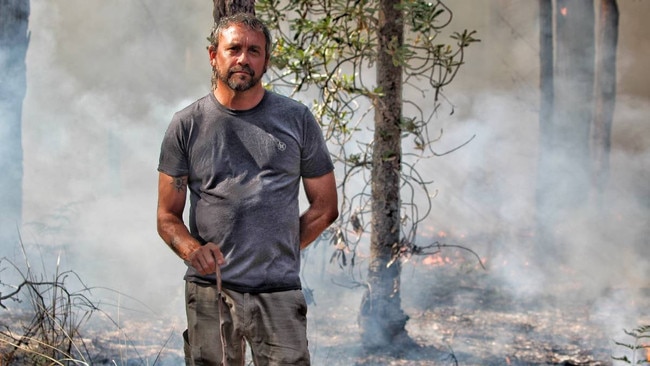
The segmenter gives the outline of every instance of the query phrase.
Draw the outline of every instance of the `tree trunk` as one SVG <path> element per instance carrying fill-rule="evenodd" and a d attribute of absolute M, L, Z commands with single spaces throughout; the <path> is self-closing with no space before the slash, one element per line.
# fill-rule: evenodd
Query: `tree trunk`
<path fill-rule="evenodd" d="M 541 192 L 537 215 L 542 219 L 545 226 L 544 232 L 551 236 L 538 238 L 545 241 L 546 252 L 561 254 L 563 235 L 553 237 L 551 234 L 564 227 L 575 215 L 576 211 L 584 209 L 588 203 L 591 161 L 590 154 L 590 127 L 592 122 L 593 110 L 594 61 L 595 53 L 594 28 L 594 4 L 592 0 L 557 0 L 555 10 L 555 52 L 554 87 L 554 112 L 552 117 L 544 128 L 545 140 L 540 152 L 547 161 L 546 166 L 540 166 L 542 176 L 538 182 Z"/>
<path fill-rule="evenodd" d="M 213 16 L 215 24 L 219 22 L 219 19 L 225 16 L 229 16 L 240 12 L 247 13 L 255 14 L 255 0 L 213 0 Z"/>
<path fill-rule="evenodd" d="M 536 194 L 537 214 L 536 220 L 537 230 L 536 236 L 537 242 L 537 258 L 548 258 L 544 255 L 547 243 L 551 242 L 550 237 L 543 213 L 547 211 L 544 205 L 549 202 L 549 180 L 547 174 L 553 165 L 552 160 L 547 152 L 552 140 L 552 122 L 554 103 L 554 89 L 553 62 L 554 58 L 553 41 L 553 0 L 538 0 L 539 12 L 539 31 L 540 93 L 539 128 L 539 141 Z"/>
<path fill-rule="evenodd" d="M 368 285 L 360 308 L 360 322 L 362 342 L 366 349 L 384 349 L 402 346 L 411 340 L 404 329 L 408 318 L 401 309 L 400 281 L 401 265 L 399 261 L 391 262 L 399 247 L 400 237 L 400 194 L 401 130 L 400 126 L 402 110 L 402 67 L 394 63 L 393 55 L 396 47 L 403 43 L 403 26 L 402 13 L 398 8 L 399 0 L 380 0 L 379 39 L 379 49 L 377 63 L 377 79 L 382 95 L 375 100 L 375 125 L 372 170 L 372 210 L 371 255 L 368 273 Z"/>
<path fill-rule="evenodd" d="M 594 64 L 595 63 L 594 4 L 593 0 L 557 0 L 558 13 L 556 19 L 557 29 L 556 48 L 555 117 L 553 123 L 554 134 L 553 139 L 556 143 L 553 147 L 559 158 L 557 162 L 555 191 L 560 212 L 570 208 L 583 206 L 587 202 L 589 182 L 590 155 L 589 151 L 590 129 L 593 113 Z"/>
<path fill-rule="evenodd" d="M 616 96 L 616 56 L 617 50 L 619 14 L 616 0 L 600 0 L 600 20 L 598 26 L 598 43 L 596 65 L 596 78 L 594 95 L 595 101 L 594 121 L 592 127 L 591 145 L 592 161 L 592 187 L 594 202 L 599 209 L 603 209 L 603 194 L 609 177 L 609 156 L 611 145 L 611 132 Z"/>
<path fill-rule="evenodd" d="M 0 153 L 0 187 L 0 206 L 2 210 L 0 217 L 0 245 L 7 247 L 5 241 L 16 237 L 17 229 L 21 224 L 22 210 L 23 154 L 22 147 L 22 106 L 26 91 L 26 53 L 29 41 L 28 22 L 30 7 L 29 0 L 0 0 Z"/>

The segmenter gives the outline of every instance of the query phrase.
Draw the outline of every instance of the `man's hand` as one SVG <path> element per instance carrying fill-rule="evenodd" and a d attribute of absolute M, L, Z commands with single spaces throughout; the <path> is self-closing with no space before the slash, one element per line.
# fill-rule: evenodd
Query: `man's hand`
<path fill-rule="evenodd" d="M 216 265 L 220 266 L 225 263 L 225 259 L 221 251 L 219 245 L 209 242 L 197 249 L 189 255 L 189 263 L 202 275 L 208 275 L 216 272 Z"/>

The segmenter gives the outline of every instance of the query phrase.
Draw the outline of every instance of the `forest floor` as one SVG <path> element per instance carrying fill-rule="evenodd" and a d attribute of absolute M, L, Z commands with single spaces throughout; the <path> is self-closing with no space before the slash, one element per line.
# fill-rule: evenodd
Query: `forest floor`
<path fill-rule="evenodd" d="M 403 273 L 403 308 L 410 318 L 407 325 L 408 334 L 421 346 L 387 354 L 365 354 L 361 346 L 357 316 L 362 290 L 332 285 L 331 279 L 313 283 L 314 303 L 310 304 L 308 329 L 313 366 L 364 366 L 387 365 L 401 366 L 446 365 L 482 366 L 499 365 L 617 365 L 611 357 L 629 355 L 614 341 L 632 342 L 623 331 L 623 326 L 629 328 L 650 324 L 650 290 L 636 289 L 633 303 L 619 306 L 605 306 L 596 299 L 585 299 L 570 282 L 560 284 L 548 295 L 514 296 L 507 286 L 497 284 L 483 271 L 465 271 L 449 266 L 418 266 Z M 174 366 L 183 364 L 181 334 L 184 318 L 159 318 L 147 315 L 121 318 L 119 331 L 109 324 L 95 326 L 84 334 L 84 344 L 94 358 L 89 365 L 143 365 Z M 632 323 L 616 322 L 621 328 L 612 329 L 613 318 L 620 319 L 622 311 L 630 312 L 632 307 Z M 602 296 L 612 298 L 618 291 L 621 297 L 630 299 L 628 289 L 607 289 Z M 647 360 L 644 352 L 637 356 L 641 362 Z"/>
<path fill-rule="evenodd" d="M 628 306 L 616 305 L 583 297 L 570 281 L 560 284 L 554 288 L 551 295 L 514 296 L 508 289 L 497 285 L 486 275 L 479 273 L 460 273 L 457 269 L 441 266 L 433 269 L 417 270 L 410 275 L 405 272 L 403 306 L 410 319 L 407 325 L 408 334 L 421 346 L 417 349 L 410 349 L 394 354 L 365 355 L 360 346 L 359 330 L 355 316 L 360 297 L 342 307 L 337 297 L 325 297 L 312 313 L 311 341 L 314 365 L 345 366 L 407 365 L 412 366 L 435 365 L 493 366 L 508 365 L 619 365 L 613 361 L 612 356 L 630 356 L 626 349 L 616 345 L 615 341 L 630 342 L 622 328 L 612 329 L 613 319 L 617 326 L 625 326 L 621 312 L 633 312 L 628 327 L 650 324 L 650 290 L 635 290 L 633 309 Z M 630 299 L 630 291 L 622 289 L 607 289 L 601 298 Z M 637 361 L 646 361 L 650 355 L 640 351 L 637 357 Z"/>

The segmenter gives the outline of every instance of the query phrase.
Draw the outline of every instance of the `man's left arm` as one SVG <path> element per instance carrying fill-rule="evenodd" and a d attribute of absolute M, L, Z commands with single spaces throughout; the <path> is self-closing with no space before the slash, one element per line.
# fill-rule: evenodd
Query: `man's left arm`
<path fill-rule="evenodd" d="M 334 173 L 330 172 L 322 176 L 310 178 L 303 178 L 303 185 L 310 207 L 300 216 L 300 249 L 304 249 L 320 235 L 338 216 L 338 206 L 336 185 Z"/>

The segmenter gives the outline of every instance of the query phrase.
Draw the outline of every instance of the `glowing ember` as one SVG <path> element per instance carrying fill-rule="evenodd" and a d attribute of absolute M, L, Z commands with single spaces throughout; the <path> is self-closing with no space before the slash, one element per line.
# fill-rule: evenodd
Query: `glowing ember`
<path fill-rule="evenodd" d="M 451 259 L 448 257 L 444 257 L 438 254 L 433 254 L 435 255 L 430 255 L 424 258 L 422 262 L 423 264 L 436 266 L 437 265 L 443 265 L 451 263 Z"/>

